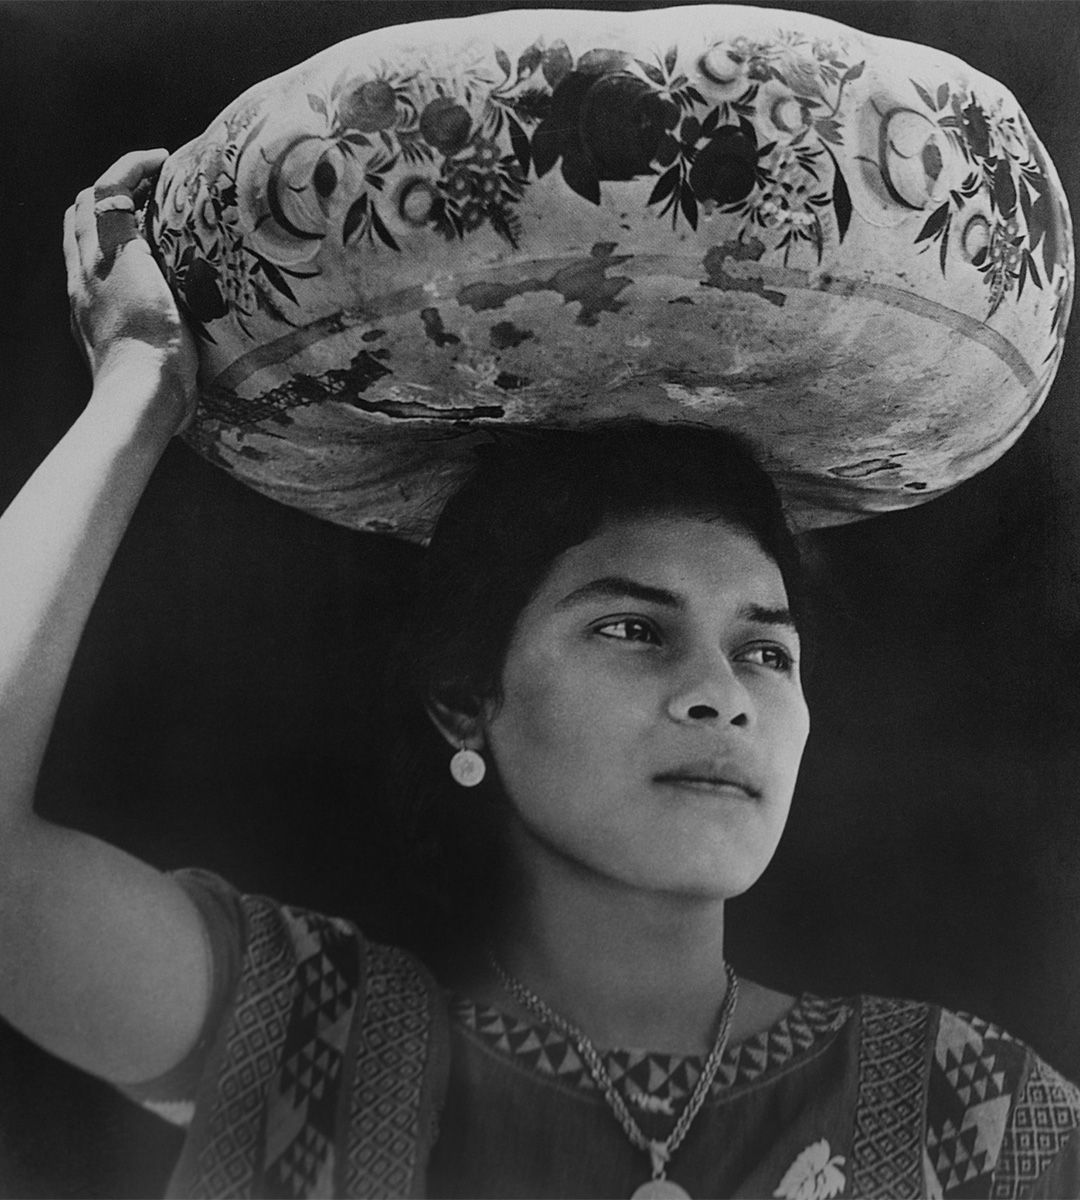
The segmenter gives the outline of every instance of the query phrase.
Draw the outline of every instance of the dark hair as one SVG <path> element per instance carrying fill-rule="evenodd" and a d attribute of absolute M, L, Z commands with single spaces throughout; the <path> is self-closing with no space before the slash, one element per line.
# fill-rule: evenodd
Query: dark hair
<path fill-rule="evenodd" d="M 518 618 L 562 552 L 589 539 L 609 520 L 671 513 L 721 520 L 750 535 L 780 569 L 797 624 L 801 623 L 804 599 L 799 555 L 775 488 L 745 440 L 725 431 L 679 424 L 655 425 L 636 421 L 601 426 L 585 432 L 499 432 L 477 451 L 474 469 L 444 505 L 431 538 L 395 653 L 391 656 L 388 689 L 396 750 L 391 761 L 389 801 L 404 821 L 403 835 L 416 884 L 432 904 L 421 903 L 417 923 L 418 948 L 430 960 L 448 939 L 479 934 L 501 891 L 499 840 L 501 802 L 486 785 L 467 794 L 452 783 L 447 769 L 451 751 L 426 715 L 425 702 L 435 697 L 461 712 L 479 712 L 485 702 L 499 702 L 504 659 Z"/>

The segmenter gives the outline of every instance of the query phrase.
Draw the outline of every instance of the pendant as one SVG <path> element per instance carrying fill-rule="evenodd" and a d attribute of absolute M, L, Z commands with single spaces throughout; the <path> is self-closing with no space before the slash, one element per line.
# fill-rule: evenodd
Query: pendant
<path fill-rule="evenodd" d="M 632 1193 L 631 1200 L 690 1200 L 689 1194 L 680 1185 L 666 1178 L 656 1178 L 640 1186 Z"/>

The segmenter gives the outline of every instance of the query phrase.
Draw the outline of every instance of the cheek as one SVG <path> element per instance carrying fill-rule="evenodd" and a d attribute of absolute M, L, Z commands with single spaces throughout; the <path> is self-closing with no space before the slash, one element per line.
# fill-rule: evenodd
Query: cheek
<path fill-rule="evenodd" d="M 503 680 L 503 702 L 487 724 L 488 745 L 505 788 L 515 805 L 533 807 L 549 793 L 566 805 L 597 787 L 600 780 L 610 779 L 620 757 L 616 749 L 627 741 L 626 726 L 631 715 L 624 700 L 619 704 L 599 685 L 594 673 L 567 670 L 567 663 L 536 655 L 509 665 Z"/>
<path fill-rule="evenodd" d="M 808 710 L 804 701 L 782 704 L 773 715 L 771 740 L 774 760 L 793 784 L 799 768 L 809 733 L 810 723 Z"/>
<path fill-rule="evenodd" d="M 543 657 L 535 656 L 528 661 L 509 666 L 504 675 L 502 703 L 488 724 L 488 741 L 505 777 L 507 771 L 520 773 L 534 771 L 541 759 L 546 769 L 559 763 L 569 748 L 580 739 L 581 732 L 588 723 L 589 700 Z"/>

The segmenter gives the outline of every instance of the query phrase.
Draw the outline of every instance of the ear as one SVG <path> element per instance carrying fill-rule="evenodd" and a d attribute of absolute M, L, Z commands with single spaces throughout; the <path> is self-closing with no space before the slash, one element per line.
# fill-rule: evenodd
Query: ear
<path fill-rule="evenodd" d="M 451 747 L 456 750 L 462 747 L 480 751 L 485 745 L 483 711 L 467 711 L 439 697 L 429 697 L 425 706 L 429 717 L 436 728 Z"/>

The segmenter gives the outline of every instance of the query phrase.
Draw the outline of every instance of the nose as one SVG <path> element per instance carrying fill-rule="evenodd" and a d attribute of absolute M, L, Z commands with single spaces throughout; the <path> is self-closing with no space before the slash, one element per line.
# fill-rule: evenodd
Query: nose
<path fill-rule="evenodd" d="M 719 649 L 696 654 L 693 660 L 687 663 L 673 687 L 667 703 L 668 716 L 679 723 L 722 722 L 740 728 L 749 726 L 752 715 L 752 700 L 749 692 L 725 655 Z"/>

